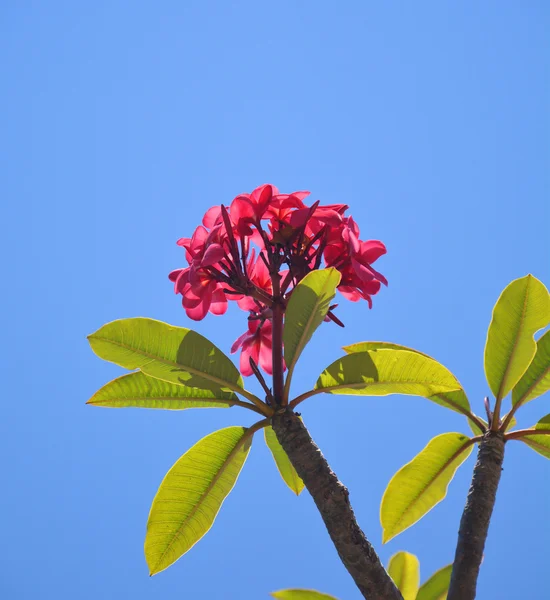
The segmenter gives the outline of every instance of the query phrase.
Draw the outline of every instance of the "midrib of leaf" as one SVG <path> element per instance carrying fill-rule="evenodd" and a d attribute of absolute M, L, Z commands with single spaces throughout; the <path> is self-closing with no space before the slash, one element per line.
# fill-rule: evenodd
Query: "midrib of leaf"
<path fill-rule="evenodd" d="M 249 428 L 230 453 L 219 470 L 193 507 L 191 511 L 182 522 L 178 529 L 158 560 L 155 565 L 155 569 L 151 570 L 156 572 L 156 570 L 163 561 L 168 552 L 181 535 L 184 527 L 195 515 L 200 508 L 205 498 L 210 492 L 228 467 L 234 457 L 244 444 L 249 439 L 253 436 L 254 432 L 253 430 L 251 434 Z"/>
<path fill-rule="evenodd" d="M 530 387 L 526 391 L 522 397 L 518 400 L 514 406 L 516 410 L 521 406 L 527 397 L 533 390 L 546 376 L 550 371 L 550 364 L 541 374 L 540 376 L 535 379 Z"/>
<path fill-rule="evenodd" d="M 305 346 L 304 341 L 309 330 L 316 310 L 321 303 L 320 300 L 327 287 L 327 281 L 325 283 L 320 294 L 318 294 L 312 310 L 296 347 L 291 365 L 288 368 L 287 378 L 285 384 L 285 396 L 287 396 L 290 387 L 290 383 L 294 369 L 301 354 Z"/>
<path fill-rule="evenodd" d="M 525 324 L 525 316 L 531 282 L 530 278 L 526 288 L 520 322 L 516 331 L 516 335 L 508 361 L 498 390 L 496 401 L 499 402 L 502 400 L 502 394 L 512 362 L 515 353 L 518 345 L 521 332 Z"/>
<path fill-rule="evenodd" d="M 236 400 L 225 399 L 207 398 L 183 397 L 173 398 L 175 397 L 157 396 L 152 397 L 148 396 L 135 397 L 124 397 L 95 401 L 93 402 L 89 401 L 85 404 L 92 404 L 96 405 L 109 403 L 111 402 L 152 401 L 175 402 L 187 402 L 187 401 L 208 403 L 215 402 L 226 404 L 235 404 Z"/>
<path fill-rule="evenodd" d="M 442 386 L 442 384 L 435 382 L 420 382 L 417 380 L 399 380 L 401 381 L 379 382 L 368 382 L 340 384 L 336 386 L 318 388 L 314 391 L 325 392 L 340 389 L 344 389 L 348 388 L 353 389 L 359 389 L 365 387 L 387 386 L 394 385 L 399 385 L 403 384 L 408 385 L 423 385 L 430 386 L 432 385 L 440 387 L 448 387 L 448 391 L 459 391 L 460 387 L 456 388 L 447 386 Z"/>
<path fill-rule="evenodd" d="M 112 340 L 108 338 L 93 335 L 89 337 L 101 340 L 114 345 L 131 351 L 143 356 L 152 359 L 148 362 L 138 368 L 141 370 L 148 365 L 155 362 L 159 362 L 168 366 L 177 367 L 181 369 L 200 376 L 204 378 L 224 386 L 232 390 L 240 393 L 246 396 L 246 390 L 228 381 L 219 378 L 211 374 L 197 369 L 181 363 L 176 362 L 154 355 L 142 350 L 133 348 L 123 343 Z M 157 378 L 167 382 L 168 383 L 176 383 L 170 380 L 154 376 Z"/>
<path fill-rule="evenodd" d="M 426 492 L 437 480 L 453 462 L 455 460 L 471 445 L 477 441 L 475 437 L 466 441 L 442 466 L 436 473 L 434 477 L 430 481 L 414 498 L 408 506 L 407 512 L 403 513 L 393 527 L 398 527 L 407 513 L 423 496 Z"/>

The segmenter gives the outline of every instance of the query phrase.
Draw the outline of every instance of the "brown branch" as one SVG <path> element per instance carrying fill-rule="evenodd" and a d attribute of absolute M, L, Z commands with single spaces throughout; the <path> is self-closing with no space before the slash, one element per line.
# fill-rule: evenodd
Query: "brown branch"
<path fill-rule="evenodd" d="M 483 437 L 478 450 L 478 455 L 466 504 L 461 520 L 455 557 L 447 600 L 473 600 L 476 595 L 477 581 L 490 521 L 495 502 L 497 490 L 501 475 L 505 442 L 503 433 L 499 431 L 488 431 Z"/>
<path fill-rule="evenodd" d="M 379 558 L 357 523 L 353 510 L 350 504 L 348 490 L 337 478 L 301 420 L 295 413 L 288 409 L 272 416 L 272 426 L 280 443 L 312 497 L 321 515 L 342 562 L 354 580 L 364 598 L 371 600 L 403 600 L 400 593 L 382 565 Z"/>

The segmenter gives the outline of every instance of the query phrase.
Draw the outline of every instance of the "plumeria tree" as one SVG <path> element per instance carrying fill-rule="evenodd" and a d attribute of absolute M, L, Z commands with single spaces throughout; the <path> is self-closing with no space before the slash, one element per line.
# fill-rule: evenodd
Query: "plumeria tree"
<path fill-rule="evenodd" d="M 231 353 L 240 352 L 239 368 L 215 345 L 196 332 L 145 318 L 123 319 L 106 324 L 88 338 L 96 355 L 133 371 L 105 385 L 88 402 L 95 406 L 177 409 L 238 406 L 260 416 L 251 427 L 228 427 L 206 436 L 185 453 L 166 474 L 153 501 L 147 525 L 144 553 L 152 575 L 164 570 L 186 553 L 210 528 L 224 500 L 233 487 L 246 460 L 255 434 L 262 430 L 285 484 L 297 495 L 306 487 L 312 496 L 341 559 L 364 598 L 417 600 L 474 598 L 478 573 L 500 476 L 506 440 L 520 440 L 550 459 L 550 417 L 545 417 L 531 429 L 513 431 L 517 409 L 550 388 L 550 338 L 547 332 L 536 342 L 533 335 L 550 322 L 550 296 L 542 283 L 530 275 L 510 283 L 496 304 L 486 345 L 485 368 L 495 403 L 485 400 L 486 419 L 474 414 L 459 380 L 445 367 L 424 353 L 390 342 L 362 342 L 345 348 L 345 355 L 325 368 L 311 390 L 293 397 L 292 382 L 297 362 L 316 329 L 325 321 L 343 326 L 337 315 L 336 293 L 353 302 L 363 300 L 372 308 L 372 299 L 388 281 L 372 266 L 387 250 L 381 241 L 360 239 L 360 231 L 344 204 L 322 205 L 317 201 L 307 205 L 308 192 L 281 193 L 269 183 L 208 210 L 191 237 L 179 239 L 188 266 L 174 270 L 169 276 L 189 318 L 198 322 L 208 314 L 223 315 L 232 301 L 247 314 L 245 332 L 232 344 Z M 329 466 L 295 409 L 303 402 L 320 393 L 362 395 L 408 394 L 424 397 L 467 418 L 474 435 L 447 432 L 431 440 L 424 450 L 392 478 L 382 500 L 381 518 L 385 542 L 416 522 L 443 498 L 454 473 L 477 444 L 478 457 L 461 525 L 454 564 L 445 566 L 421 585 L 417 558 L 403 551 L 394 556 L 386 570 L 355 519 L 347 490 Z M 311 590 L 284 590 L 272 593 L 275 598 L 312 600 L 331 597 Z M 263 391 L 262 398 L 245 388 L 243 377 L 256 377 Z M 503 401 L 511 391 L 513 405 L 505 415 Z"/>

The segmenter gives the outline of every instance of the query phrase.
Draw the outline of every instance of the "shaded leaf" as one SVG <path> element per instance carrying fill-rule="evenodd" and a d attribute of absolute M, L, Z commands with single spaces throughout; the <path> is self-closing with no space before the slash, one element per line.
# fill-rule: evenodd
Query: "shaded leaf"
<path fill-rule="evenodd" d="M 453 391 L 441 392 L 430 396 L 427 398 L 438 404 L 455 411 L 464 414 L 470 413 L 470 405 L 467 397 L 463 389 L 456 389 Z M 426 354 L 402 345 L 386 342 L 360 342 L 355 344 L 349 345 L 343 348 L 348 354 L 352 354 L 369 351 L 392 350 L 402 350 L 415 353 L 431 361 L 438 363 L 431 357 Z M 439 366 L 456 380 L 456 378 L 442 365 Z"/>
<path fill-rule="evenodd" d="M 334 394 L 381 396 L 396 394 L 416 395 L 425 397 L 443 405 L 444 403 L 438 399 L 433 396 L 460 390 L 460 384 L 450 372 L 436 361 L 421 354 L 403 350 L 371 350 L 347 355 L 334 362 L 322 372 L 314 389 Z"/>
<path fill-rule="evenodd" d="M 226 408 L 232 406 L 237 397 L 233 392 L 226 392 L 219 389 L 214 391 L 173 384 L 162 380 L 150 377 L 139 371 L 118 378 L 108 383 L 94 394 L 87 404 L 106 407 L 133 407 L 159 409 L 180 410 L 191 408 Z"/>
<path fill-rule="evenodd" d="M 417 595 L 416 600 L 446 600 L 451 578 L 453 564 L 450 564 L 439 570 L 430 577 L 420 588 Z"/>
<path fill-rule="evenodd" d="M 423 450 L 393 476 L 384 494 L 381 505 L 381 522 L 383 529 L 383 544 L 415 523 L 446 496 L 447 488 L 457 469 L 466 459 L 472 451 L 472 445 L 468 437 L 459 433 L 444 433 L 432 439 Z"/>
<path fill-rule="evenodd" d="M 302 589 L 289 589 L 276 592 L 272 592 L 271 596 L 279 600 L 337 600 L 335 597 L 312 590 Z"/>
<path fill-rule="evenodd" d="M 242 387 L 242 379 L 238 370 L 228 357 L 208 340 L 199 334 L 188 329 L 172 326 L 156 320 L 144 318 L 120 319 L 107 324 L 88 337 L 93 350 L 99 357 L 128 369 L 139 369 L 147 375 L 173 383 L 209 390 L 214 393 L 224 390 L 237 390 Z"/>
<path fill-rule="evenodd" d="M 165 569 L 177 560 L 208 532 L 224 500 L 233 487 L 248 455 L 252 439 L 245 427 L 229 427 L 210 434 L 199 441 L 180 458 L 167 473 L 160 486 L 152 504 L 147 525 L 145 544 L 145 554 L 151 575 L 155 574 Z"/>
<path fill-rule="evenodd" d="M 418 592 L 420 581 L 420 567 L 418 558 L 414 555 L 403 551 L 400 551 L 390 558 L 388 569 L 388 573 L 401 593 L 404 600 L 415 600 Z"/>
<path fill-rule="evenodd" d="M 518 438 L 534 450 L 543 456 L 550 459 L 550 435 L 546 434 L 536 434 L 527 436 Z M 534 428 L 550 431 L 550 413 L 538 421 Z"/>
<path fill-rule="evenodd" d="M 497 400 L 503 399 L 519 381 L 529 366 L 535 354 L 537 346 L 533 337 L 536 331 L 546 326 L 550 320 L 550 298 L 547 288 L 531 274 L 510 283 L 503 291 L 494 308 L 488 331 L 484 358 L 485 372 L 490 388 Z"/>
<path fill-rule="evenodd" d="M 541 395 L 550 389 L 550 329 L 537 342 L 535 355 L 527 370 L 512 391 L 512 405 L 519 403 L 523 404 Z"/>
<path fill-rule="evenodd" d="M 312 271 L 301 280 L 292 292 L 286 309 L 283 336 L 285 361 L 291 375 L 298 360 L 303 350 L 317 328 L 323 321 L 329 309 L 330 303 L 335 296 L 336 288 L 342 276 L 334 267 L 322 270 Z"/>
<path fill-rule="evenodd" d="M 272 427 L 267 425 L 264 430 L 265 441 L 274 458 L 278 470 L 282 478 L 289 488 L 298 496 L 304 489 L 304 483 L 298 475 L 294 467 L 290 461 L 284 449 L 280 444 Z"/>

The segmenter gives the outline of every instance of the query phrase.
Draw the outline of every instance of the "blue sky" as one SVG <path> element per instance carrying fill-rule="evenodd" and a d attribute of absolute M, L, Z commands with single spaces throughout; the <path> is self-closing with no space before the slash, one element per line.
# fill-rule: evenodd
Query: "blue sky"
<path fill-rule="evenodd" d="M 8 599 L 54 598 L 109 599 L 206 598 L 216 600 L 255 600 L 283 587 L 313 587 L 347 600 L 361 598 L 336 555 L 309 496 L 294 497 L 284 486 L 259 435 L 238 482 L 209 534 L 171 569 L 149 579 L 142 551 L 149 505 L 165 472 L 192 443 L 219 427 L 251 424 L 249 413 L 240 410 L 167 412 L 95 409 L 84 404 L 95 390 L 122 371 L 94 357 L 85 336 L 116 317 L 147 316 L 196 329 L 226 351 L 246 326 L 239 310 L 195 324 L 188 321 L 166 275 L 185 261 L 174 241 L 191 233 L 207 208 L 270 181 L 282 190 L 307 189 L 324 203 L 347 203 L 365 238 L 383 239 L 389 251 L 376 265 L 391 282 L 375 299 L 373 309 L 341 301 L 339 313 L 347 328 L 324 324 L 301 360 L 298 384 L 304 391 L 348 343 L 364 340 L 396 341 L 433 355 L 457 373 L 478 413 L 488 389 L 481 366 L 486 330 L 494 302 L 508 281 L 530 272 L 549 285 L 549 47 L 550 10 L 547 2 L 276 2 L 104 2 L 5 2 L 0 9 L 3 235 L 2 348 L 4 407 L 0 418 L 3 482 L 0 503 L 3 526 L 1 597 Z M 358 519 L 385 562 L 400 548 L 419 555 L 423 579 L 453 559 L 456 533 L 474 462 L 472 455 L 451 484 L 447 498 L 414 527 L 382 547 L 378 505 L 389 478 L 437 433 L 469 430 L 461 416 L 414 397 L 363 398 L 318 396 L 303 405 L 303 418 L 337 474 L 349 488 Z M 549 463 L 520 443 L 509 445 L 479 585 L 479 598 L 542 598 L 547 562 Z M 549 397 L 530 403 L 518 417 L 524 427 L 550 411 Z"/>

